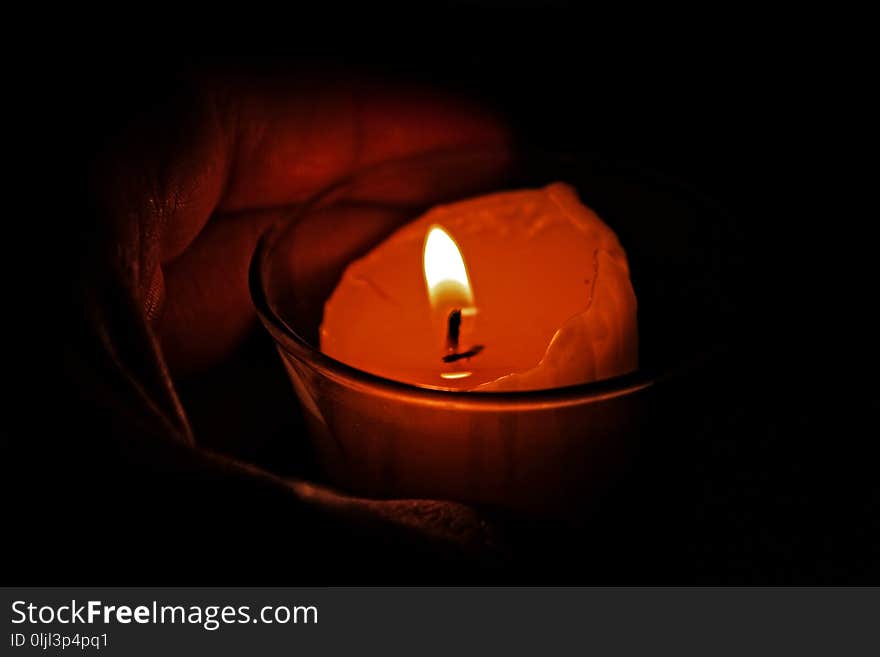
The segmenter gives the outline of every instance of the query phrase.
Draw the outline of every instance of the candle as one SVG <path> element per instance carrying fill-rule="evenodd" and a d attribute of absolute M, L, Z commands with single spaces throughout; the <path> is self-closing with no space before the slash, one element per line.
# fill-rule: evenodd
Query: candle
<path fill-rule="evenodd" d="M 576 518 L 598 503 L 621 474 L 631 473 L 629 463 L 641 440 L 672 435 L 687 403 L 676 380 L 705 358 L 728 299 L 709 295 L 701 306 L 683 305 L 668 291 L 703 282 L 705 274 L 680 247 L 685 236 L 713 252 L 714 228 L 730 219 L 698 194 L 640 171 L 563 156 L 524 158 L 511 165 L 508 153 L 465 149 L 379 165 L 327 190 L 272 227 L 261 240 L 251 267 L 251 288 L 258 314 L 273 338 L 290 379 L 326 481 L 353 493 L 374 497 L 450 499 L 520 513 Z M 614 233 L 577 196 L 613 212 L 614 227 L 625 227 L 642 308 L 640 336 L 636 334 L 636 306 L 626 257 Z M 543 186 L 550 177 L 575 183 Z M 452 361 L 446 359 L 478 348 L 478 353 Z M 409 207 L 432 208 L 421 217 Z M 650 331 L 639 355 L 637 340 Z M 468 372 L 458 379 L 440 376 Z"/>
<path fill-rule="evenodd" d="M 596 175 L 571 159 L 524 160 L 512 169 L 508 153 L 466 149 L 380 165 L 327 190 L 271 228 L 261 240 L 251 267 L 251 287 L 258 314 L 274 339 L 295 392 L 319 462 L 328 482 L 348 491 L 372 497 L 449 499 L 517 512 L 558 515 L 598 502 L 631 456 L 630 449 L 654 420 L 656 351 L 645 354 L 652 369 L 639 362 L 635 299 L 626 256 L 615 234 L 578 197 L 599 199 L 635 239 L 647 231 L 652 242 L 640 245 L 642 275 L 663 279 L 664 270 L 643 257 L 646 250 L 664 260 L 668 246 L 647 230 L 662 220 L 664 236 L 692 214 L 702 220 L 712 212 L 689 195 L 682 204 L 666 188 L 619 175 Z M 543 186 L 549 172 L 577 183 Z M 646 277 L 639 292 L 651 303 L 654 288 Z M 408 207 L 432 208 L 420 216 Z"/>
<path fill-rule="evenodd" d="M 320 332 L 321 350 L 335 359 L 362 370 L 397 381 L 435 388 L 483 391 L 537 390 L 580 384 L 629 373 L 637 369 L 638 349 L 635 296 L 630 280 L 626 255 L 613 231 L 581 201 L 571 186 L 556 182 L 543 188 L 501 192 L 436 207 L 402 228 L 362 258 L 350 264 L 326 304 Z"/>

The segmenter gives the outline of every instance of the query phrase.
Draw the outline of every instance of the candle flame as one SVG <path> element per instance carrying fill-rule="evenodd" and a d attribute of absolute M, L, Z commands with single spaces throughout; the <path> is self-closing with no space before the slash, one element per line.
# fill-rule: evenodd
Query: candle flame
<path fill-rule="evenodd" d="M 465 264 L 459 248 L 451 236 L 440 225 L 434 225 L 429 229 L 425 240 L 423 260 L 425 279 L 432 308 L 446 312 L 453 308 L 469 308 L 473 306 L 473 296 Z"/>

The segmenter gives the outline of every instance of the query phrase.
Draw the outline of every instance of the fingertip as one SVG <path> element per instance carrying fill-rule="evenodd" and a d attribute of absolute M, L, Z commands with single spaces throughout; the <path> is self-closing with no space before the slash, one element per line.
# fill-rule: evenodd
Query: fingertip
<path fill-rule="evenodd" d="M 163 311 L 157 323 L 164 354 L 172 373 L 189 374 L 206 369 L 228 356 L 241 344 L 256 325 L 256 318 L 247 283 L 247 270 L 258 238 L 267 225 L 279 217 L 277 211 L 215 217 L 192 246 L 181 257 L 165 266 L 164 276 L 166 295 Z"/>
<path fill-rule="evenodd" d="M 144 296 L 144 304 L 145 316 L 149 322 L 154 323 L 160 318 L 164 307 L 166 292 L 164 274 L 161 266 L 156 266 L 149 286 Z"/>

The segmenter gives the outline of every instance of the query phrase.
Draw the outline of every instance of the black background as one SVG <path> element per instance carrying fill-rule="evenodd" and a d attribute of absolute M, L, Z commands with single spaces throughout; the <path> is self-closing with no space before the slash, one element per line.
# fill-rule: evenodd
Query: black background
<path fill-rule="evenodd" d="M 855 56 L 832 59 L 821 43 L 790 43 L 784 27 L 763 31 L 761 20 L 717 43 L 715 29 L 703 24 L 694 43 L 661 32 L 646 43 L 635 32 L 597 44 L 588 18 L 535 8 L 536 21 L 488 29 L 476 56 L 450 45 L 443 30 L 381 55 L 363 49 L 349 56 L 141 57 L 68 62 L 52 71 L 50 93 L 68 100 L 64 170 L 40 172 L 39 184 L 71 190 L 58 242 L 87 240 L 89 203 L 78 188 L 90 160 L 114 144 L 117 129 L 133 116 L 159 111 L 182 71 L 223 68 L 259 73 L 325 70 L 428 83 L 483 100 L 507 118 L 520 142 L 529 146 L 597 154 L 637 163 L 684 180 L 730 209 L 737 219 L 743 269 L 743 304 L 736 352 L 695 388 L 707 422 L 685 436 L 670 435 L 654 456 L 677 467 L 647 482 L 608 517 L 571 538 L 550 528 L 508 526 L 513 555 L 502 564 L 459 572 L 458 581 L 516 583 L 876 583 L 879 575 L 876 464 L 876 386 L 870 379 L 875 336 L 859 316 L 875 297 L 862 275 L 848 272 L 872 222 L 850 202 L 868 177 L 859 152 L 866 135 L 858 124 L 863 84 Z M 175 496 L 147 477 L 137 507 L 113 495 L 114 479 L 85 482 L 76 474 L 113 468 L 113 456 L 88 453 L 89 463 L 78 463 L 73 441 L 89 442 L 93 426 L 64 425 L 64 417 L 76 417 L 75 383 L 62 375 L 60 401 L 52 395 L 58 369 L 24 360 L 37 385 L 30 399 L 41 412 L 10 428 L 13 442 L 39 446 L 38 453 L 6 459 L 14 570 L 17 583 L 117 583 L 290 584 L 371 583 L 453 583 L 448 571 L 428 564 L 337 572 L 331 562 L 281 567 L 283 547 L 268 548 L 272 556 L 258 566 L 260 537 L 227 536 L 212 555 L 177 540 L 174 521 L 164 528 L 160 519 Z M 204 443 L 288 474 L 312 474 L 307 448 L 269 437 L 243 445 L 233 437 L 266 405 L 285 402 L 289 390 L 248 401 L 220 424 L 200 398 L 209 382 L 214 396 L 224 394 L 222 375 L 181 383 L 181 396 Z M 258 333 L 226 374 L 284 378 L 266 337 Z M 115 543 L 114 523 L 140 514 L 145 519 L 142 539 L 153 552 Z M 293 524 L 270 531 L 268 540 L 302 541 Z M 280 522 L 267 511 L 252 510 L 251 531 Z M 52 289 L 36 273 L 31 298 Z M 210 517 L 222 523 L 221 507 L 237 501 L 220 499 Z M 51 456 L 63 441 L 64 467 Z M 56 316 L 51 327 L 64 328 L 64 318 Z"/>

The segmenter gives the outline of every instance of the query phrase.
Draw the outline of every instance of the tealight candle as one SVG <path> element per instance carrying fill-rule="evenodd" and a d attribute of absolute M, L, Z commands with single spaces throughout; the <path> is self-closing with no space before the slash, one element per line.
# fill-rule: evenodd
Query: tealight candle
<path fill-rule="evenodd" d="M 273 226 L 261 239 L 251 267 L 251 287 L 258 314 L 275 341 L 299 402 L 299 407 L 326 481 L 347 491 L 373 497 L 449 499 L 526 514 L 579 518 L 627 470 L 639 438 L 670 413 L 660 400 L 658 372 L 677 380 L 672 368 L 699 331 L 704 315 L 658 301 L 658 292 L 690 279 L 675 252 L 682 231 L 701 228 L 714 211 L 696 196 L 626 169 L 610 169 L 563 156 L 510 159 L 509 152 L 462 149 L 379 165 L 329 188 Z M 651 330 L 646 352 L 641 354 L 628 260 L 614 232 L 580 199 L 606 209 L 616 228 L 625 230 L 639 264 L 638 287 L 646 312 L 638 328 Z M 576 184 L 546 183 L 556 177 Z M 666 308 L 658 325 L 658 306 Z"/>
<path fill-rule="evenodd" d="M 321 350 L 338 361 L 389 379 L 428 387 L 483 391 L 535 390 L 569 386 L 622 375 L 637 369 L 638 345 L 635 296 L 631 283 L 626 255 L 613 231 L 581 201 L 571 186 L 557 182 L 540 189 L 501 192 L 436 207 L 397 231 L 364 257 L 350 264 L 326 304 L 320 332 Z"/>

